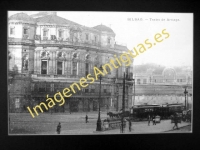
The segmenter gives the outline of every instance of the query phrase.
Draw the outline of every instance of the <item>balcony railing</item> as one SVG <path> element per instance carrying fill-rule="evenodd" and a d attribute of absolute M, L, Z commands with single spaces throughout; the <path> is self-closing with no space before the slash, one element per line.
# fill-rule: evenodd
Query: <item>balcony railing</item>
<path fill-rule="evenodd" d="M 50 95 L 48 96 L 53 96 L 56 92 L 58 90 L 54 89 L 54 91 L 50 90 L 43 89 L 39 88 L 37 88 L 38 89 L 34 89 L 32 92 L 31 90 L 31 94 L 34 96 L 35 95 L 39 96 L 40 95 L 42 96 L 48 93 Z M 99 92 L 92 93 L 90 92 L 86 93 L 80 90 L 81 91 L 77 91 L 75 95 L 74 93 L 73 96 L 78 97 L 86 96 L 90 96 L 99 97 Z M 102 91 L 101 96 L 111 96 L 111 92 L 103 93 Z M 61 91 L 65 88 L 59 88 L 58 91 Z"/>
<path fill-rule="evenodd" d="M 8 40 L 9 45 L 11 43 L 26 43 L 30 44 L 34 43 L 34 40 L 29 39 L 17 38 L 13 38 L 9 37 Z"/>
<path fill-rule="evenodd" d="M 63 77 L 67 77 L 67 75 L 54 75 L 55 78 Z"/>
<path fill-rule="evenodd" d="M 48 40 L 47 37 L 43 37 L 43 40 L 39 41 L 40 40 L 36 40 L 36 43 L 39 44 L 54 44 L 58 45 L 56 44 L 68 45 L 79 46 L 88 47 L 92 47 L 97 48 L 98 46 L 98 48 L 102 46 L 101 42 L 92 42 L 90 41 L 86 42 L 88 41 L 78 42 L 71 41 L 64 39 L 61 38 L 60 40 L 59 38 L 54 40 Z M 112 48 L 111 46 L 107 47 L 106 45 L 105 48 Z"/>
<path fill-rule="evenodd" d="M 57 74 L 32 74 L 32 77 L 45 77 L 58 78 L 78 78 L 82 77 L 78 75 L 68 75 L 62 74 L 64 75 L 59 74 L 55 75 Z"/>
<path fill-rule="evenodd" d="M 50 77 L 50 75 L 44 74 L 37 74 L 37 77 Z"/>

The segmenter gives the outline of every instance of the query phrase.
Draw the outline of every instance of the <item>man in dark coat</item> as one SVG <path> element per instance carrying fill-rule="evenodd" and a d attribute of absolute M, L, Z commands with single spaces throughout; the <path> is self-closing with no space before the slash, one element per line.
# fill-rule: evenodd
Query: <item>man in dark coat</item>
<path fill-rule="evenodd" d="M 61 130 L 61 124 L 60 121 L 57 127 L 57 133 L 60 134 Z"/>
<path fill-rule="evenodd" d="M 148 127 L 150 125 L 151 117 L 152 116 L 148 115 Z"/>
<path fill-rule="evenodd" d="M 132 123 L 130 119 L 129 120 L 129 132 L 131 132 Z"/>
<path fill-rule="evenodd" d="M 88 123 L 88 116 L 86 114 L 85 120 L 86 118 L 86 123 Z"/>
<path fill-rule="evenodd" d="M 176 129 L 180 129 L 178 127 L 178 117 L 176 113 L 174 116 L 174 125 L 173 130 L 176 126 Z"/>
<path fill-rule="evenodd" d="M 152 120 L 153 118 L 153 125 L 156 125 L 155 116 L 153 116 Z"/>

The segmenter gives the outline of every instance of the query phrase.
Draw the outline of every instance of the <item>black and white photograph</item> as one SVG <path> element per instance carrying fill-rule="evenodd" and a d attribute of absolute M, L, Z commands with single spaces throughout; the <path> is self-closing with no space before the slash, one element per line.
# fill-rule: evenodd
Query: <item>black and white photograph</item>
<path fill-rule="evenodd" d="M 8 88 L 7 92 L 8 114 L 8 136 L 23 135 L 105 135 L 130 134 L 168 134 L 193 133 L 193 17 L 193 13 L 155 12 L 134 12 L 100 11 L 11 11 L 7 11 L 7 80 Z"/>

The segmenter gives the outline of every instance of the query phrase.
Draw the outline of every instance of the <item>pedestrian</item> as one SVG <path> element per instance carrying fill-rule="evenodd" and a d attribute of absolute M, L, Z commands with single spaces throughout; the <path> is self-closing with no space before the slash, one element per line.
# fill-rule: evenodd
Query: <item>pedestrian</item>
<path fill-rule="evenodd" d="M 173 130 L 176 126 L 176 129 L 180 129 L 178 127 L 178 117 L 176 113 L 174 116 L 174 125 Z"/>
<path fill-rule="evenodd" d="M 152 116 L 148 115 L 148 127 L 150 125 L 151 117 Z"/>
<path fill-rule="evenodd" d="M 122 133 L 122 123 L 120 123 L 120 133 Z"/>
<path fill-rule="evenodd" d="M 156 125 L 155 116 L 153 116 L 153 125 Z"/>
<path fill-rule="evenodd" d="M 88 123 L 88 116 L 86 114 L 85 120 L 86 118 L 86 123 Z"/>
<path fill-rule="evenodd" d="M 57 127 L 57 133 L 60 134 L 61 130 L 61 124 L 60 121 Z"/>
<path fill-rule="evenodd" d="M 131 132 L 132 123 L 130 119 L 129 120 L 129 132 Z"/>

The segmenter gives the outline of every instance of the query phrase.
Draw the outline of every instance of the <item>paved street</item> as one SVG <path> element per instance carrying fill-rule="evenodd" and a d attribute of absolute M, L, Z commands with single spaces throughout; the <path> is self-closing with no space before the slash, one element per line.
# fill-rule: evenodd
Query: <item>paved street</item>
<path fill-rule="evenodd" d="M 30 114 L 26 113 L 15 113 L 17 114 L 11 113 L 10 116 L 10 128 L 9 133 L 12 134 L 38 134 L 57 135 L 56 130 L 56 128 L 59 122 L 61 122 L 61 133 L 62 135 L 83 134 L 120 134 L 120 129 L 116 129 L 107 131 L 100 132 L 96 132 L 96 128 L 97 118 L 98 117 L 97 112 L 89 112 L 88 115 L 89 119 L 89 123 L 85 123 L 85 117 L 86 113 L 82 113 L 78 112 L 80 113 L 76 113 L 68 114 L 70 113 L 52 114 L 42 113 L 38 116 L 34 118 L 31 117 Z M 125 130 L 125 134 L 156 133 L 169 133 L 164 131 L 168 131 L 173 129 L 174 124 L 171 124 L 171 120 L 162 120 L 161 123 L 157 123 L 157 125 L 152 125 L 152 121 L 150 126 L 149 127 L 147 121 L 137 122 L 132 122 L 132 132 L 128 132 L 128 122 Z M 183 122 L 177 126 L 181 127 L 187 126 L 191 123 Z M 102 120 L 106 118 L 107 117 L 106 112 L 102 112 L 101 117 Z M 186 132 L 188 133 L 188 131 L 176 130 L 172 132 L 183 133 Z"/>
<path fill-rule="evenodd" d="M 174 130 L 166 131 L 166 133 L 187 133 L 191 132 L 191 125 L 189 125 L 187 126 L 182 127 L 178 130 Z"/>

